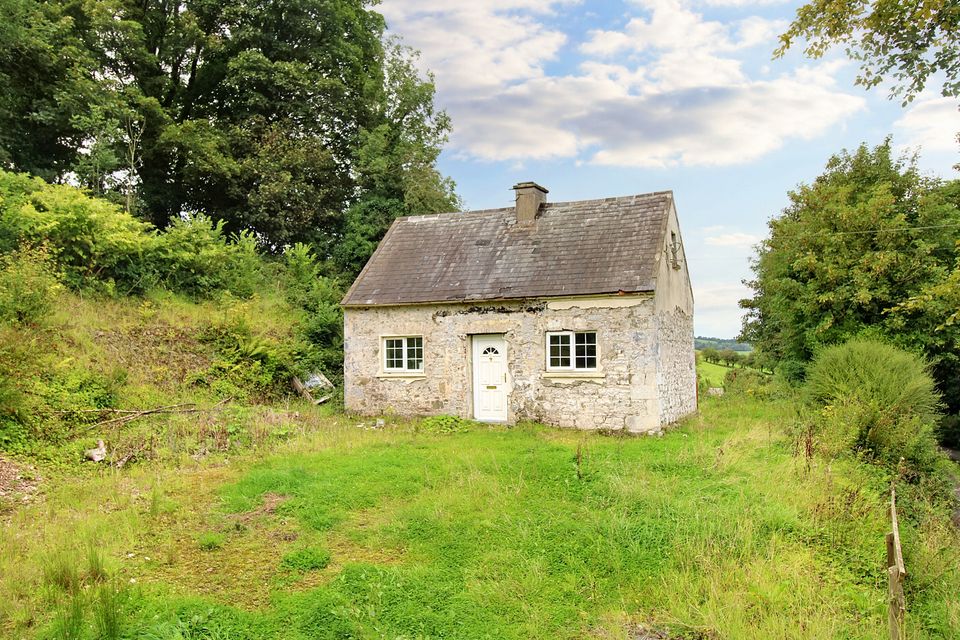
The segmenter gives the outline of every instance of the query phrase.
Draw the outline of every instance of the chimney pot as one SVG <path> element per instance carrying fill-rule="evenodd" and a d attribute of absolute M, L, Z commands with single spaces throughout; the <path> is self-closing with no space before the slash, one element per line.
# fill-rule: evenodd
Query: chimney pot
<path fill-rule="evenodd" d="M 521 224 L 529 224 L 535 221 L 540 209 L 541 205 L 546 202 L 547 189 L 533 182 L 520 182 L 512 187 L 516 194 L 516 203 L 515 210 L 517 222 Z"/>

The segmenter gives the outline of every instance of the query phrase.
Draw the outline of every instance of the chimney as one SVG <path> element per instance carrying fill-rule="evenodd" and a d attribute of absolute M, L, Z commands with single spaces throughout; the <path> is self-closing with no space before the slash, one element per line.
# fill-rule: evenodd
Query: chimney
<path fill-rule="evenodd" d="M 517 222 L 521 224 L 529 224 L 534 222 L 540 209 L 541 204 L 545 203 L 548 190 L 541 186 L 533 182 L 522 182 L 517 184 L 512 188 L 516 193 L 516 204 L 515 209 Z"/>

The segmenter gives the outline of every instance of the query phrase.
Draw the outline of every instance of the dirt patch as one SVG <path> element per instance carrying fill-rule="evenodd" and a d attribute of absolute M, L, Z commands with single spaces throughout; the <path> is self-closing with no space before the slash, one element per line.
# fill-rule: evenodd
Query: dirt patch
<path fill-rule="evenodd" d="M 718 636 L 711 631 L 706 631 L 691 629 L 678 630 L 640 624 L 633 624 L 628 629 L 628 637 L 632 640 L 716 640 Z"/>
<path fill-rule="evenodd" d="M 289 498 L 288 497 L 277 493 L 268 492 L 262 495 L 262 504 L 258 507 L 250 511 L 233 515 L 235 521 L 245 525 L 261 517 L 274 514 L 278 506 Z"/>
<path fill-rule="evenodd" d="M 593 640 L 609 640 L 626 638 L 630 640 L 718 640 L 719 636 L 714 631 L 695 628 L 682 625 L 660 624 L 653 622 L 635 622 L 620 614 L 613 617 L 601 628 L 590 629 L 584 637 Z"/>
<path fill-rule="evenodd" d="M 955 503 L 958 505 L 954 510 L 951 518 L 956 528 L 960 528 L 960 484 L 957 484 L 954 488 Z M 957 450 L 945 447 L 941 447 L 941 449 L 953 462 L 960 464 L 960 450 Z"/>
<path fill-rule="evenodd" d="M 0 457 L 0 506 L 4 503 L 29 503 L 34 498 L 41 479 L 32 465 L 20 466 L 5 458 Z"/>
<path fill-rule="evenodd" d="M 160 322 L 147 325 L 140 325 L 127 329 L 100 331 L 94 333 L 94 340 L 103 347 L 112 361 L 131 371 L 139 371 L 155 386 L 163 388 L 174 388 L 182 384 L 191 376 L 208 368 L 211 362 L 210 350 L 198 341 L 193 330 Z"/>

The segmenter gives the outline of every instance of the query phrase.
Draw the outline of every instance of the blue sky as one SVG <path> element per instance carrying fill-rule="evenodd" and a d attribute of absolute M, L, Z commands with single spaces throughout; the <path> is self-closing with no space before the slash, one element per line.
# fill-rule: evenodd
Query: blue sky
<path fill-rule="evenodd" d="M 437 105 L 451 115 L 454 130 L 439 168 L 454 179 L 468 209 L 511 205 L 511 185 L 529 179 L 548 187 L 552 202 L 674 190 L 694 286 L 696 334 L 732 337 L 740 330 L 738 299 L 749 293 L 740 281 L 750 275 L 748 261 L 754 244 L 766 235 L 766 222 L 787 206 L 787 191 L 818 176 L 830 154 L 865 143 L 876 144 L 891 134 L 900 149 L 920 149 L 923 170 L 948 178 L 958 177 L 951 166 L 960 160 L 955 137 L 960 128 L 956 100 L 940 98 L 936 81 L 906 109 L 882 87 L 868 91 L 854 85 L 856 69 L 840 52 L 812 62 L 794 51 L 782 59 L 771 59 L 778 40 L 800 3 L 775 0 L 636 0 L 597 2 L 569 0 L 384 0 L 378 10 L 386 16 L 391 31 L 421 53 L 420 66 L 436 75 Z"/>

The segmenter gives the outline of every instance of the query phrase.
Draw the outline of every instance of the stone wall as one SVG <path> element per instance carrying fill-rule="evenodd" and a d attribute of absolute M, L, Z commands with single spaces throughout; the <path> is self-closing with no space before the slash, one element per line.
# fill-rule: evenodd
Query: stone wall
<path fill-rule="evenodd" d="M 665 425 L 673 423 L 697 410 L 696 399 L 696 380 L 693 319 L 691 315 L 676 307 L 673 311 L 661 311 L 656 314 L 658 361 L 657 381 L 660 403 L 660 423 Z"/>
<path fill-rule="evenodd" d="M 345 308 L 345 402 L 348 409 L 370 415 L 390 413 L 405 415 L 449 414 L 472 418 L 471 334 L 503 333 L 508 346 L 508 368 L 512 389 L 509 396 L 509 422 L 526 419 L 562 426 L 590 429 L 625 429 L 635 432 L 657 432 L 663 423 L 661 417 L 681 411 L 690 404 L 677 403 L 665 415 L 657 398 L 662 379 L 673 380 L 675 373 L 658 370 L 656 337 L 659 323 L 651 296 L 625 296 L 603 299 L 358 308 Z M 599 358 L 596 374 L 556 374 L 545 371 L 545 331 L 586 330 L 597 331 Z M 382 370 L 382 337 L 389 335 L 423 335 L 424 371 L 421 375 L 385 374 Z M 678 362 L 682 360 L 671 345 L 669 351 Z M 691 327 L 689 358 L 693 359 Z"/>
<path fill-rule="evenodd" d="M 658 263 L 657 286 L 654 308 L 654 320 L 656 328 L 657 370 L 657 381 L 660 423 L 664 425 L 673 423 L 697 410 L 693 315 L 693 300 L 686 255 L 682 242 L 678 219 L 674 207 L 668 218 Z M 674 238 L 678 243 L 677 248 L 673 247 Z"/>

